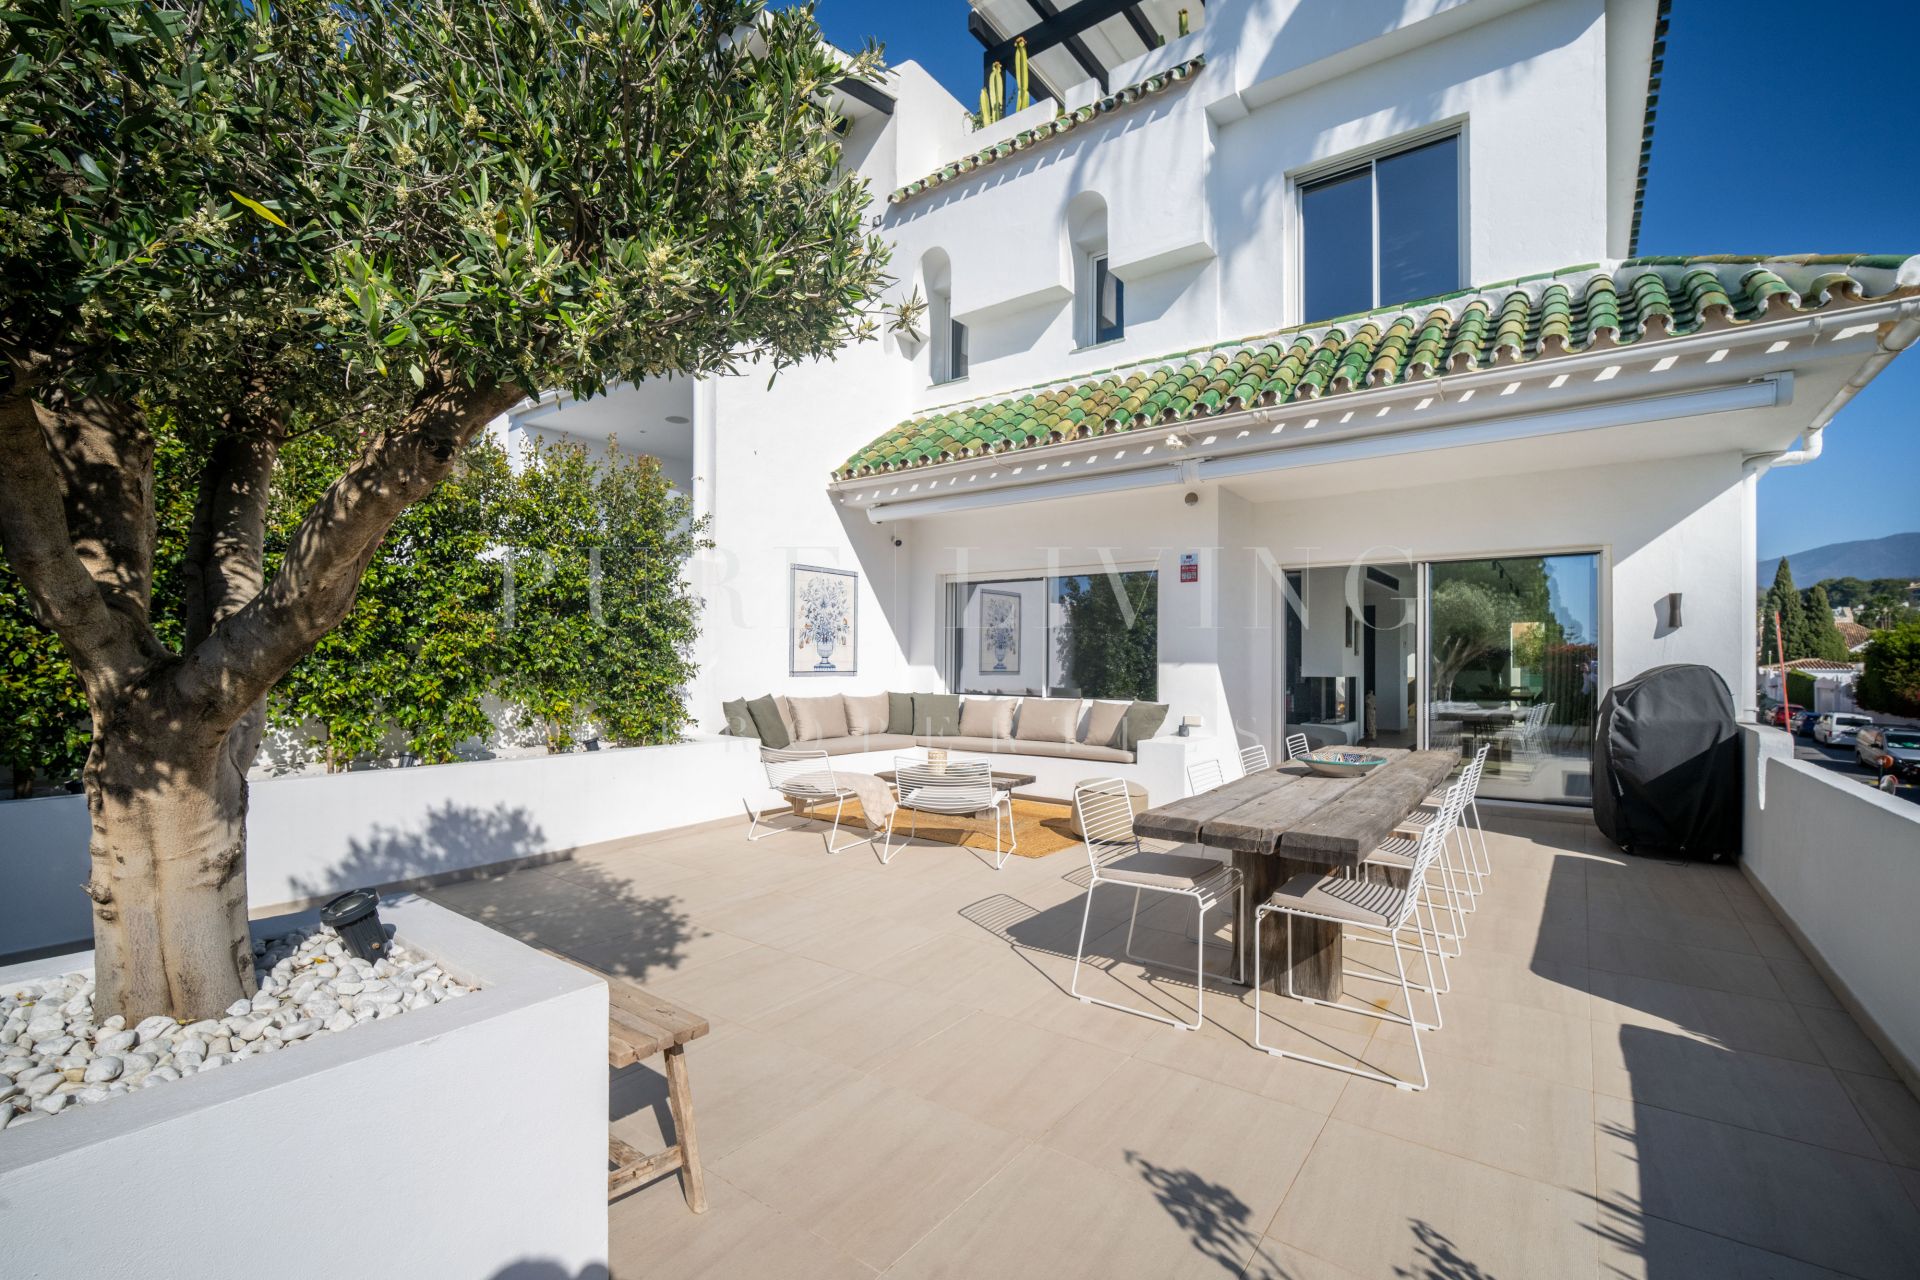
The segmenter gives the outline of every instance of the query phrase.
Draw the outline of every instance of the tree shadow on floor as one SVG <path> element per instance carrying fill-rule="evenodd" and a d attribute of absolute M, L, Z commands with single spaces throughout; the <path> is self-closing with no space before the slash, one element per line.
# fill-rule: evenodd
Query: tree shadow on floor
<path fill-rule="evenodd" d="M 1234 1276 L 1242 1275 L 1261 1240 L 1251 1221 L 1252 1209 L 1230 1189 L 1210 1181 L 1193 1170 L 1164 1168 L 1131 1149 L 1124 1157 L 1152 1191 L 1160 1205 L 1191 1240 L 1194 1248 Z"/>
<path fill-rule="evenodd" d="M 1415 1241 L 1415 1259 L 1410 1267 L 1395 1267 L 1394 1274 L 1407 1280 L 1494 1280 L 1493 1276 L 1472 1260 L 1462 1255 L 1454 1241 L 1433 1225 L 1421 1219 L 1410 1219 L 1410 1227 Z"/>
<path fill-rule="evenodd" d="M 502 804 L 486 809 L 449 802 L 427 812 L 420 826 L 408 828 L 375 825 L 366 837 L 351 840 L 349 855 L 311 881 L 295 878 L 297 891 L 318 898 L 344 886 L 415 890 L 439 904 L 529 944 L 560 953 L 606 973 L 641 981 L 677 967 L 686 944 L 693 936 L 691 922 L 675 897 L 642 893 L 598 863 L 562 857 L 529 868 L 524 861 L 550 855 L 548 837 L 526 808 Z M 490 875 L 488 864 L 521 864 Z"/>

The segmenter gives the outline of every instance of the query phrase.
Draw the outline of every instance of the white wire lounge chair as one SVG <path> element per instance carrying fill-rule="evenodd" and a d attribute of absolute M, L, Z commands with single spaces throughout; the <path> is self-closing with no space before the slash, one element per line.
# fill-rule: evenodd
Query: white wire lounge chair
<path fill-rule="evenodd" d="M 1285 758 L 1289 760 L 1297 759 L 1309 753 L 1312 749 L 1310 741 L 1305 733 L 1296 733 L 1286 737 L 1284 741 Z"/>
<path fill-rule="evenodd" d="M 831 801 L 834 805 L 834 815 L 827 836 L 828 853 L 838 854 L 862 844 L 871 845 L 875 835 L 870 828 L 867 838 L 836 845 L 846 801 L 858 798 L 856 791 L 845 785 L 835 773 L 826 750 L 782 749 L 763 747 L 760 753 L 768 788 L 776 792 L 799 810 Z M 748 840 L 757 840 L 784 829 L 770 825 L 762 832 L 763 813 L 749 800 L 744 803 L 751 819 Z"/>
<path fill-rule="evenodd" d="M 1256 773 L 1265 772 L 1270 768 L 1270 760 L 1265 744 L 1257 742 L 1240 750 L 1241 777 Z"/>
<path fill-rule="evenodd" d="M 893 855 L 893 830 L 902 810 L 910 814 L 910 835 L 917 834 L 917 816 L 922 813 L 982 819 L 990 813 L 994 822 L 996 870 L 1002 869 L 1017 845 L 1010 791 L 999 791 L 993 784 L 989 760 L 949 760 L 943 769 L 935 769 L 923 757 L 896 757 L 895 783 L 900 800 L 888 823 L 886 843 L 880 861 L 889 863 Z M 1002 848 L 1003 814 L 1007 844 Z"/>

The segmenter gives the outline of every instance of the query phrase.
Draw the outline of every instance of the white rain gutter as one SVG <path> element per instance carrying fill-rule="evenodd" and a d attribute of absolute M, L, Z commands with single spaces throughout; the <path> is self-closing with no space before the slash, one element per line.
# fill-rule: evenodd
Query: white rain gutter
<path fill-rule="evenodd" d="M 1879 350 L 1865 361 L 1821 409 L 1800 436 L 1799 447 L 1780 452 L 1751 455 L 1743 460 L 1743 473 L 1755 476 L 1775 468 L 1803 465 L 1819 458 L 1823 452 L 1824 430 L 1834 416 L 1896 357 L 1920 337 L 1920 300 L 1908 300 L 1899 306 L 1896 320 L 1879 343 Z"/>
<path fill-rule="evenodd" d="M 1749 382 L 1669 395 L 1600 404 L 1372 436 L 1352 437 L 1222 457 L 1180 456 L 1152 465 L 1068 479 L 1037 479 L 1030 482 L 879 503 L 866 507 L 867 518 L 873 524 L 1054 499 L 1161 487 L 1408 452 L 1663 421 L 1708 414 L 1772 407 L 1792 401 L 1793 374 L 1783 372 Z M 1256 424 L 1284 416 L 1287 410 L 1274 406 L 1243 416 Z"/>

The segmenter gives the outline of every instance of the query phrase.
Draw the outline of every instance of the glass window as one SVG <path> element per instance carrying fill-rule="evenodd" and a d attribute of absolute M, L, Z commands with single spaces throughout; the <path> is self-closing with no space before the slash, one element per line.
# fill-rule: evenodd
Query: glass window
<path fill-rule="evenodd" d="M 1429 635 L 1429 744 L 1435 747 L 1456 747 L 1468 759 L 1484 744 L 1489 751 L 1481 788 L 1488 797 L 1584 805 L 1591 803 L 1591 749 L 1598 689 L 1599 557 L 1593 553 L 1441 563 L 1431 565 L 1426 605 Z"/>
<path fill-rule="evenodd" d="M 1301 192 L 1304 319 L 1311 322 L 1446 292 L 1461 287 L 1458 137 L 1450 137 L 1373 160 L 1361 167 L 1302 185 Z"/>
<path fill-rule="evenodd" d="M 1153 700 L 1157 693 L 1157 571 L 1147 570 L 958 583 L 949 584 L 948 686 L 956 693 L 999 693 L 1041 696 Z"/>
<path fill-rule="evenodd" d="M 968 330 L 965 324 L 955 319 L 951 323 L 948 358 L 948 367 L 947 380 L 954 380 L 966 377 L 968 373 Z"/>
<path fill-rule="evenodd" d="M 1302 188 L 1304 295 L 1304 317 L 1311 321 L 1367 310 L 1373 305 L 1372 180 L 1370 168 Z"/>
<path fill-rule="evenodd" d="M 1094 309 L 1093 342 L 1098 343 L 1117 340 L 1124 336 L 1124 283 L 1110 272 L 1107 257 L 1101 256 L 1094 261 L 1093 297 Z"/>
<path fill-rule="evenodd" d="M 1458 193 L 1458 139 L 1452 137 L 1380 159 L 1374 166 L 1378 205 L 1379 288 L 1376 306 L 1445 293 L 1460 287 L 1460 205 Z"/>

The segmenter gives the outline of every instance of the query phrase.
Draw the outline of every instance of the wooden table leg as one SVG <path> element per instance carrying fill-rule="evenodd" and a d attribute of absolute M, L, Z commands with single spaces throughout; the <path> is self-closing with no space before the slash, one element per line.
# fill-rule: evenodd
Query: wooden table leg
<path fill-rule="evenodd" d="M 1287 996 L 1290 969 L 1293 994 L 1337 1003 L 1342 997 L 1343 948 L 1341 926 L 1297 917 L 1292 920 L 1293 954 L 1286 954 L 1287 922 L 1284 917 L 1270 916 L 1264 929 L 1256 933 L 1251 912 L 1291 877 L 1305 870 L 1323 875 L 1329 868 L 1278 856 L 1236 851 L 1233 858 L 1247 888 L 1245 911 L 1237 935 L 1248 948 L 1248 979 L 1251 983 L 1254 945 L 1262 948 L 1258 965 L 1268 992 Z"/>
<path fill-rule="evenodd" d="M 680 1170 L 689 1207 L 696 1213 L 704 1213 L 707 1207 L 703 1172 L 698 1158 L 691 1095 L 683 1045 L 675 1045 L 664 1051 L 665 1071 L 668 1085 L 670 1109 L 675 1129 L 676 1143 L 681 1155 Z"/>

